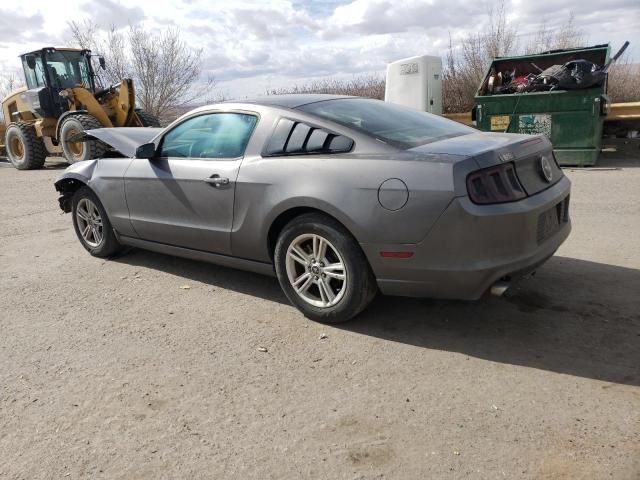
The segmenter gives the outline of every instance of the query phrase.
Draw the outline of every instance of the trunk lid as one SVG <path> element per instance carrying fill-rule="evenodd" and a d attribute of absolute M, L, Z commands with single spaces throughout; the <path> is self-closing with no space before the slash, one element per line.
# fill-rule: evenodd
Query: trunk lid
<path fill-rule="evenodd" d="M 478 132 L 472 134 L 455 137 L 423 145 L 411 150 L 422 153 L 449 154 L 472 157 L 480 168 L 485 168 L 509 162 L 514 162 L 517 177 L 528 195 L 533 195 L 551 186 L 561 179 L 563 174 L 553 158 L 552 147 L 547 137 L 517 134 Z"/>

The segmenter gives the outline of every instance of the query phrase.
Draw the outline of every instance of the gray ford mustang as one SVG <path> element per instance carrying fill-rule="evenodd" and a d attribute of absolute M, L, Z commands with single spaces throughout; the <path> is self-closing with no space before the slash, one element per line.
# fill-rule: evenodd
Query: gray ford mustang
<path fill-rule="evenodd" d="M 85 133 L 84 141 L 103 141 L 121 156 L 85 161 L 71 165 L 55 183 L 63 211 L 72 213 L 73 226 L 81 243 L 93 256 L 110 257 L 127 245 L 277 276 L 288 299 L 308 317 L 329 323 L 348 320 L 363 310 L 378 292 L 394 295 L 473 300 L 488 292 L 501 293 L 514 281 L 544 263 L 570 234 L 568 210 L 570 183 L 556 164 L 549 141 L 540 136 L 483 133 L 443 118 L 375 100 L 329 95 L 285 95 L 232 103 L 221 103 L 195 109 L 165 128 L 120 128 L 91 130 Z"/>

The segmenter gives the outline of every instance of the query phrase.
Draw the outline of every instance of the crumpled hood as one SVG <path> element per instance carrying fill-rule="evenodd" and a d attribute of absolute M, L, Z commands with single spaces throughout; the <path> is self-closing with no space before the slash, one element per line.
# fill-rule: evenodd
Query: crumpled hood
<path fill-rule="evenodd" d="M 131 158 L 135 157 L 137 147 L 150 142 L 158 136 L 163 130 L 162 128 L 140 127 L 117 127 L 113 128 L 104 128 L 88 130 L 82 133 L 82 139 L 85 140 L 91 138 L 97 139 L 105 143 L 125 156 Z"/>

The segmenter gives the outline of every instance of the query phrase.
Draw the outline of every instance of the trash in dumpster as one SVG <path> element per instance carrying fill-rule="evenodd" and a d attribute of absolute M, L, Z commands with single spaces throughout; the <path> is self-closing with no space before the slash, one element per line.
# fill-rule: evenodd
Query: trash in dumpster
<path fill-rule="evenodd" d="M 584 59 L 569 62 L 563 65 L 555 65 L 545 70 L 536 76 L 531 83 L 530 87 L 532 90 L 547 91 L 551 91 L 557 89 L 572 89 L 589 88 L 603 85 L 605 80 L 606 76 L 601 67 Z"/>
<path fill-rule="evenodd" d="M 556 64 L 543 69 L 532 62 L 525 63 L 524 68 L 533 67 L 538 73 L 531 72 L 524 74 L 518 74 L 518 67 L 498 72 L 492 67 L 483 95 L 521 93 L 539 91 L 568 90 L 602 87 L 606 80 L 608 70 L 612 63 L 619 58 L 629 45 L 628 40 L 613 58 L 604 65 L 599 65 L 586 59 L 576 59 L 563 64 Z"/>
<path fill-rule="evenodd" d="M 627 41 L 614 57 L 610 57 L 610 48 L 608 44 L 508 57 L 498 57 L 493 59 L 477 91 L 472 116 L 477 128 L 485 131 L 543 135 L 550 139 L 553 145 L 555 158 L 560 165 L 595 165 L 600 151 L 604 118 L 608 112 L 610 100 L 607 94 L 607 73 L 613 62 L 620 57 L 628 45 Z"/>

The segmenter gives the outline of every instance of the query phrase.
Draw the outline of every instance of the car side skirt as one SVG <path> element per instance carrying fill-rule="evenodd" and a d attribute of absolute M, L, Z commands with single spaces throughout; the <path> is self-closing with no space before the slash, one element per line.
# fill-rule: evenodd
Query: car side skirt
<path fill-rule="evenodd" d="M 243 270 L 274 277 L 275 273 L 273 265 L 269 263 L 257 262 L 257 261 L 234 257 L 180 247 L 136 238 L 120 235 L 119 234 L 118 239 L 124 245 L 135 247 L 160 253 L 199 261 L 203 261 L 221 266 Z"/>

